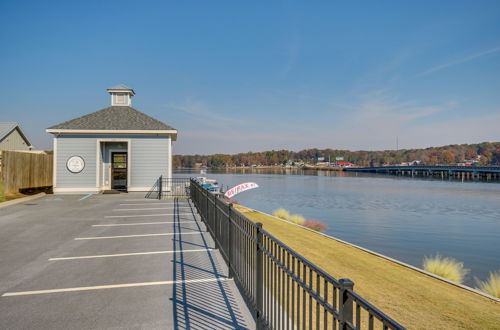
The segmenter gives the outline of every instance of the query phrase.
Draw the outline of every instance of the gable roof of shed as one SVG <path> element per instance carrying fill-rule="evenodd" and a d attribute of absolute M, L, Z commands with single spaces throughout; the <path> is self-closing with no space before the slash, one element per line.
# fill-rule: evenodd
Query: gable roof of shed
<path fill-rule="evenodd" d="M 31 143 L 23 132 L 20 128 L 18 123 L 12 122 L 0 122 L 0 141 L 1 141 L 5 138 L 12 132 L 16 129 L 27 144 L 29 146 L 31 146 Z"/>
<path fill-rule="evenodd" d="M 48 130 L 53 130 L 57 129 L 66 130 L 108 130 L 112 131 L 129 130 L 151 131 L 162 130 L 174 130 L 176 129 L 135 109 L 128 106 L 112 106 L 100 110 L 71 120 L 49 127 Z"/>

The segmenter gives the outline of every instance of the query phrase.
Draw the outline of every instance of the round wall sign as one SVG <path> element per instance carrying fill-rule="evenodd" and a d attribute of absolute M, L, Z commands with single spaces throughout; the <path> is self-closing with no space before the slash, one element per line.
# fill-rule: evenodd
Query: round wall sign
<path fill-rule="evenodd" d="M 82 157 L 78 156 L 71 156 L 67 161 L 67 168 L 70 172 L 74 173 L 78 173 L 80 172 L 84 169 L 85 165 L 85 163 Z"/>

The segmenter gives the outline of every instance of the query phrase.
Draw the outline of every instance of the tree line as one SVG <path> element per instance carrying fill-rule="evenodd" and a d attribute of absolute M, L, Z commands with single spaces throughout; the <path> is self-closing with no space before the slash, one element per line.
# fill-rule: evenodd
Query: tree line
<path fill-rule="evenodd" d="M 275 150 L 259 152 L 252 152 L 232 154 L 194 155 L 173 155 L 174 167 L 195 167 L 195 164 L 210 167 L 241 166 L 263 165 L 262 166 L 309 164 L 314 164 L 323 157 L 326 162 L 329 158 L 333 163 L 337 157 L 342 157 L 344 162 L 350 162 L 360 166 L 378 166 L 399 164 L 407 162 L 420 161 L 422 165 L 436 165 L 441 164 L 452 165 L 469 160 L 477 161 L 476 165 L 500 165 L 500 142 L 486 142 L 478 144 L 471 144 L 451 145 L 421 149 L 410 149 L 375 151 L 355 151 L 331 149 L 307 149 L 299 151 L 281 150 Z"/>

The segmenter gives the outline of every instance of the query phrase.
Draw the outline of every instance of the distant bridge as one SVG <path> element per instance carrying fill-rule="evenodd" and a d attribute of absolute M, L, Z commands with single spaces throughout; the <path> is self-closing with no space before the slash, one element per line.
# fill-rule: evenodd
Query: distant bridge
<path fill-rule="evenodd" d="M 413 166 L 387 166 L 377 167 L 355 168 L 344 168 L 344 171 L 353 172 L 363 172 L 385 174 L 404 176 L 413 176 L 434 177 L 464 179 L 500 180 L 500 166 L 434 166 L 417 165 Z"/>

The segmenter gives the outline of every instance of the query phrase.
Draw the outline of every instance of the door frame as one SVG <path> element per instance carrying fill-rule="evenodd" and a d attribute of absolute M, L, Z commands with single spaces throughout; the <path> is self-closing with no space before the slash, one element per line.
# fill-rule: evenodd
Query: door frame
<path fill-rule="evenodd" d="M 128 190 L 129 182 L 129 170 L 128 168 L 130 164 L 129 161 L 128 156 L 129 158 L 128 151 L 125 149 L 109 149 L 108 152 L 109 166 L 108 177 L 109 179 L 107 187 L 109 190 L 113 189 L 112 180 L 113 168 L 113 164 L 112 153 L 125 153 L 127 156 L 127 182 L 126 187 Z"/>
<path fill-rule="evenodd" d="M 127 191 L 129 191 L 131 180 L 131 159 L 132 155 L 131 150 L 131 139 L 121 138 L 104 138 L 102 139 L 96 139 L 96 187 L 100 190 L 111 190 L 111 154 L 108 153 L 108 157 L 110 160 L 109 167 L 109 178 L 108 185 L 105 184 L 104 175 L 105 170 L 104 168 L 105 164 L 102 158 L 102 151 L 101 144 L 107 142 L 127 142 L 127 149 L 111 149 L 108 151 L 115 150 L 113 151 L 127 152 Z M 101 183 L 99 180 L 101 173 L 102 174 Z M 100 166 L 102 162 L 102 167 Z"/>

